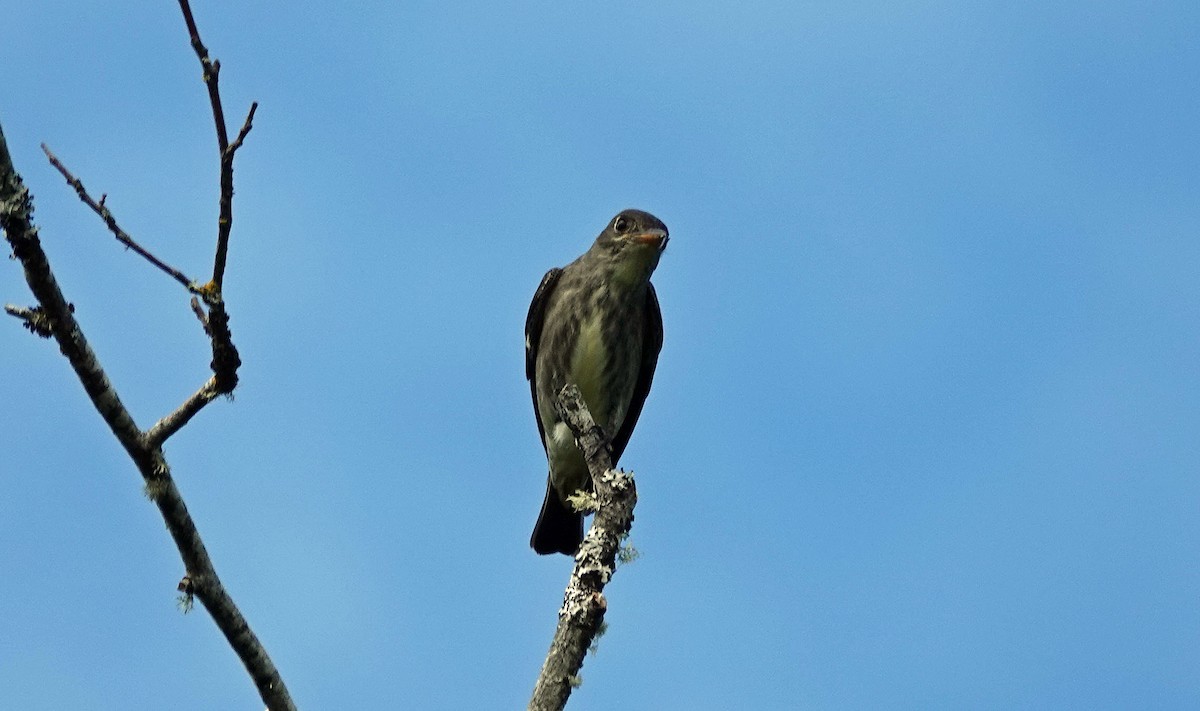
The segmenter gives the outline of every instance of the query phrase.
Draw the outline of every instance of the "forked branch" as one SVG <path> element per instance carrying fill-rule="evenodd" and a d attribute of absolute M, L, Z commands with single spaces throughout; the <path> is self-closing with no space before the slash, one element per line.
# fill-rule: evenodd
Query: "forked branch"
<path fill-rule="evenodd" d="M 170 275 L 205 302 L 207 313 L 194 303 L 213 345 L 212 376 L 192 396 L 148 431 L 141 431 L 121 400 L 82 331 L 53 274 L 32 219 L 32 198 L 15 170 L 0 127 L 0 225 L 16 259 L 20 262 L 38 306 L 31 308 L 5 307 L 34 333 L 54 338 L 67 358 L 97 411 L 131 458 L 143 479 L 147 495 L 157 505 L 182 559 L 186 573 L 181 588 L 187 601 L 198 597 L 250 674 L 270 711 L 292 711 L 296 708 L 276 667 L 223 586 L 171 474 L 161 444 L 218 395 L 231 393 L 236 384 L 240 359 L 233 343 L 221 288 L 232 221 L 232 158 L 250 130 L 255 104 L 234 143 L 229 145 L 217 88 L 219 63 L 210 60 L 200 40 L 187 0 L 179 0 L 193 45 L 201 61 L 216 122 L 221 155 L 221 191 L 217 254 L 213 280 L 201 287 L 133 241 L 118 225 L 102 199 L 96 201 L 49 150 L 45 153 L 85 203 L 101 217 L 119 241 Z"/>
<path fill-rule="evenodd" d="M 257 108 L 257 102 L 252 103 L 242 127 L 233 143 L 229 142 L 223 107 L 219 91 L 220 62 L 211 58 L 200 37 L 188 0 L 179 0 L 189 34 L 191 45 L 201 63 L 203 80 L 207 87 L 216 130 L 220 160 L 220 197 L 217 245 L 211 286 L 219 294 L 221 290 L 226 266 L 229 237 L 232 225 L 233 170 L 233 157 L 252 128 L 252 121 Z"/>

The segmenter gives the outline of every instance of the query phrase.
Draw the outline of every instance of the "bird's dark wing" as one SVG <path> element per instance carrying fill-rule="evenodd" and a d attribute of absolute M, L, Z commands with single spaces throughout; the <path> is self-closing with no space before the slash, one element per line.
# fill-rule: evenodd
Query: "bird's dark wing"
<path fill-rule="evenodd" d="M 530 383 L 535 415 L 539 431 L 539 436 L 545 449 L 545 432 L 538 412 L 536 370 L 536 362 L 541 334 L 549 298 L 555 287 L 563 271 L 560 267 L 548 271 L 544 276 L 535 293 L 528 312 L 525 330 L 526 376 Z"/>
<path fill-rule="evenodd" d="M 648 284 L 644 313 L 642 355 L 639 373 L 628 409 L 620 428 L 612 440 L 613 462 L 614 466 L 625 448 L 639 417 L 646 398 L 650 390 L 658 358 L 663 342 L 663 328 L 660 308 L 653 285 Z"/>

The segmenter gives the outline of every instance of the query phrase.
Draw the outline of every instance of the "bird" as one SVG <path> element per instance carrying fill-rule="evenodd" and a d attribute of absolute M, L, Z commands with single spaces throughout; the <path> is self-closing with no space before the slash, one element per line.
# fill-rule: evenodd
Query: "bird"
<path fill-rule="evenodd" d="M 591 478 L 583 456 L 567 424 L 562 422 L 553 405 L 559 392 L 566 384 L 575 384 L 594 419 L 610 439 L 614 467 L 628 443 L 649 393 L 663 342 L 662 316 L 656 293 L 650 279 L 670 238 L 665 224 L 649 212 L 628 208 L 615 215 L 585 253 L 565 267 L 550 269 L 541 280 L 530 306 L 525 326 L 526 366 L 538 429 L 549 465 L 545 497 L 529 543 L 537 554 L 576 554 L 583 539 L 583 516 L 567 499 L 579 490 L 591 491 Z"/>

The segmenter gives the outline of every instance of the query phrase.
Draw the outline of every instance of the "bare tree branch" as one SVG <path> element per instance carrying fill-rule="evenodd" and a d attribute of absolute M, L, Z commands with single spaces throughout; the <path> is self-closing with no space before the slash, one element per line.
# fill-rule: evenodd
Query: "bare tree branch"
<path fill-rule="evenodd" d="M 184 426 L 206 405 L 220 395 L 217 385 L 217 379 L 214 375 L 195 393 L 190 397 L 173 412 L 159 420 L 152 428 L 145 433 L 145 443 L 147 447 L 160 448 L 165 441 Z"/>
<path fill-rule="evenodd" d="M 224 117 L 218 86 L 220 66 L 219 61 L 211 60 L 207 49 L 202 42 L 188 0 L 178 0 L 184 17 L 192 47 L 201 63 L 203 72 L 203 80 L 207 86 L 220 148 L 222 154 L 228 144 L 226 123 Z"/>
<path fill-rule="evenodd" d="M 575 684 L 586 653 L 601 627 L 606 609 L 603 589 L 615 571 L 618 551 L 632 524 L 637 495 L 632 475 L 613 469 L 609 439 L 593 419 L 576 386 L 570 383 L 560 391 L 554 407 L 571 429 L 588 465 L 596 501 L 596 514 L 575 558 L 575 563 L 559 614 L 559 620 L 551 646 L 538 678 L 528 709 L 532 711 L 558 711 L 564 708 Z"/>
<path fill-rule="evenodd" d="M 217 87 L 219 63 L 210 61 L 198 35 L 187 0 L 179 0 L 193 46 L 201 60 L 216 124 L 221 156 L 221 197 L 217 255 L 213 281 L 200 287 L 135 243 L 118 225 L 101 198 L 98 202 L 43 144 L 51 163 L 60 171 L 84 202 L 101 217 L 119 240 L 202 298 L 209 311 L 206 315 L 194 298 L 193 305 L 213 343 L 213 375 L 199 390 L 147 432 L 142 432 L 128 412 L 88 343 L 53 274 L 32 221 L 32 198 L 15 170 L 0 127 L 0 225 L 39 305 L 29 310 L 12 306 L 5 308 L 34 332 L 54 338 L 67 358 L 97 411 L 132 459 L 144 481 L 147 496 L 157 504 L 187 571 L 180 588 L 189 604 L 193 596 L 200 599 L 251 676 L 270 711 L 294 711 L 295 706 L 276 667 L 223 586 L 172 476 L 161 445 L 218 395 L 231 393 L 236 385 L 240 359 L 233 343 L 221 290 L 232 217 L 232 158 L 249 132 L 257 104 L 253 105 L 233 146 L 229 144 Z"/>
<path fill-rule="evenodd" d="M 230 231 L 232 226 L 233 170 L 233 162 L 234 156 L 252 127 L 252 121 L 258 105 L 254 101 L 249 109 L 246 119 L 234 143 L 222 146 L 221 151 L 220 187 L 220 199 L 217 248 L 214 260 L 213 283 L 218 290 L 222 288 L 226 264 Z M 214 72 L 212 85 L 214 89 L 209 96 L 215 96 L 216 76 Z M 214 113 L 218 113 L 219 107 L 214 107 Z M 187 0 L 179 0 L 185 4 Z"/>
<path fill-rule="evenodd" d="M 216 129 L 220 159 L 220 201 L 218 225 L 218 237 L 211 285 L 219 295 L 222 289 L 227 257 L 229 237 L 232 225 L 233 167 L 234 155 L 251 129 L 253 117 L 257 108 L 257 102 L 252 103 L 246 119 L 234 143 L 230 145 L 219 88 L 220 62 L 210 58 L 208 51 L 201 39 L 188 0 L 179 0 L 189 34 L 191 44 L 202 66 L 203 80 L 207 87 Z"/>
<path fill-rule="evenodd" d="M 104 204 L 104 197 L 99 201 L 94 200 L 85 188 L 81 180 L 71 173 L 56 155 L 52 153 L 44 142 L 40 146 L 51 164 L 60 172 L 82 201 L 102 218 L 108 228 L 121 243 L 176 280 L 192 293 L 200 293 L 194 282 L 179 270 L 165 263 L 133 240 L 117 223 L 111 212 Z"/>
<path fill-rule="evenodd" d="M 232 224 L 233 174 L 233 158 L 252 128 L 252 121 L 257 108 L 257 102 L 252 103 L 244 123 L 232 145 L 229 141 L 219 89 L 220 62 L 211 58 L 200 37 L 188 0 L 178 0 L 185 20 L 191 45 L 202 66 L 202 77 L 207 89 L 215 125 L 220 159 L 220 192 L 217 242 L 212 280 L 201 288 L 199 293 L 209 308 L 208 316 L 204 321 L 206 331 L 211 337 L 213 358 L 210 364 L 216 380 L 216 388 L 220 394 L 230 394 L 238 383 L 237 370 L 241 363 L 228 326 L 229 318 L 224 306 L 222 291 Z"/>
<path fill-rule="evenodd" d="M 142 433 L 123 404 L 87 341 L 51 270 L 31 218 L 33 210 L 31 197 L 14 168 L 0 126 L 0 224 L 16 258 L 21 262 L 28 283 L 46 317 L 52 334 L 77 375 L 94 406 L 133 461 L 144 479 L 147 495 L 156 503 L 177 546 L 194 590 L 250 673 L 268 707 L 273 710 L 291 710 L 295 708 L 276 668 L 223 586 L 171 474 L 158 442 L 178 426 L 160 424 L 153 439 Z M 190 412 L 175 419 L 185 419 L 199 409 L 185 404 L 184 408 Z"/>

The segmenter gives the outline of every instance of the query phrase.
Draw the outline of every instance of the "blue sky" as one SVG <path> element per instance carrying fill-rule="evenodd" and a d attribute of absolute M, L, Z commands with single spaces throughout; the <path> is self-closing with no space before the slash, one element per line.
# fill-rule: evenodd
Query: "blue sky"
<path fill-rule="evenodd" d="M 225 107 L 236 127 L 252 99 L 262 104 L 236 169 L 235 227 L 225 291 L 244 365 L 235 402 L 216 402 L 167 445 L 174 472 L 224 580 L 274 657 L 302 708 L 523 708 L 548 645 L 570 564 L 526 548 L 544 485 L 544 461 L 523 376 L 522 324 L 543 271 L 577 257 L 618 209 L 642 207 L 664 219 L 673 237 L 655 276 L 667 332 L 654 389 L 622 464 L 638 473 L 640 499 L 632 541 L 644 554 L 609 586 L 609 625 L 571 709 L 1191 709 L 1200 705 L 1200 375 L 1200 44 L 1200 6 L 1190 2 L 913 3 L 797 2 L 429 3 L 195 2 L 203 39 L 222 62 Z M 216 212 L 216 156 L 206 97 L 174 2 L 4 2 L 2 124 L 19 169 L 35 195 L 43 241 L 80 321 L 139 424 L 148 427 L 207 378 L 208 349 L 178 285 L 121 250 L 39 154 L 45 140 L 144 244 L 191 275 L 210 270 Z M 255 709 L 253 687 L 203 611 L 184 616 L 173 605 L 181 564 L 135 472 L 52 344 L 30 337 L 15 321 L 0 325 L 0 442 L 0 709 Z M 0 267 L 0 302 L 30 302 L 17 264 Z"/>

